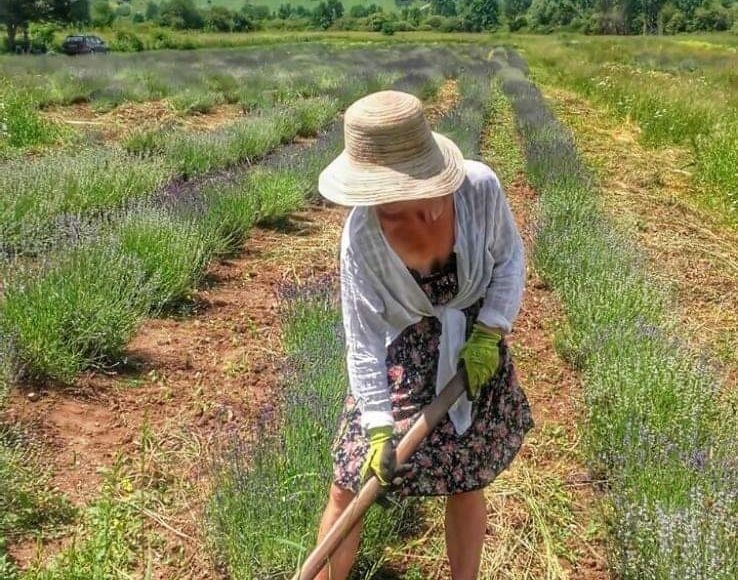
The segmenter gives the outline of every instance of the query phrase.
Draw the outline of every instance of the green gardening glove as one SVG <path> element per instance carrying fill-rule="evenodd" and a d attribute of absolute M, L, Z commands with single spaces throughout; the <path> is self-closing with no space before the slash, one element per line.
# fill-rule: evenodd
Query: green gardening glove
<path fill-rule="evenodd" d="M 483 385 L 489 381 L 496 373 L 500 364 L 499 344 L 503 336 L 498 332 L 487 328 L 477 322 L 473 328 L 471 335 L 460 351 L 460 361 L 463 361 L 467 376 L 466 386 L 467 396 L 470 401 L 476 400 Z"/>
<path fill-rule="evenodd" d="M 372 472 L 377 478 L 383 487 L 388 487 L 396 470 L 396 453 L 392 444 L 393 426 L 385 426 L 368 429 L 370 448 L 361 471 L 361 480 L 365 481 Z"/>

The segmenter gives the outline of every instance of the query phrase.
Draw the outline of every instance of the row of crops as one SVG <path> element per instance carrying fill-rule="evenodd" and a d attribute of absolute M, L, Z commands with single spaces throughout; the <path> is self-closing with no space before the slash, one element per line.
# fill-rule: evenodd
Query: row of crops
<path fill-rule="evenodd" d="M 734 549 L 738 528 L 738 436 L 730 407 L 723 402 L 720 381 L 706 362 L 710 355 L 690 351 L 689 337 L 681 333 L 668 309 L 668 296 L 650 280 L 638 248 L 606 220 L 598 202 L 595 180 L 581 161 L 570 133 L 552 116 L 538 88 L 526 78 L 527 67 L 513 55 L 498 54 L 502 87 L 513 105 L 527 163 L 526 174 L 541 196 L 540 228 L 536 241 L 535 263 L 563 301 L 569 322 L 558 348 L 584 377 L 587 412 L 586 444 L 591 472 L 607 483 L 612 568 L 620 578 L 735 578 L 738 574 L 738 552 Z"/>
<path fill-rule="evenodd" d="M 310 90 L 319 90 L 322 96 L 300 98 L 271 107 L 222 129 L 201 133 L 134 133 L 124 146 L 52 153 L 30 160 L 23 158 L 6 161 L 0 182 L 4 194 L 0 202 L 0 269 L 4 277 L 0 310 L 1 359 L 5 376 L 68 381 L 89 366 L 115 364 L 136 328 L 146 315 L 156 315 L 185 301 L 197 284 L 209 260 L 239 248 L 251 224 L 294 209 L 313 188 L 318 169 L 331 152 L 316 153 L 317 157 L 301 167 L 279 155 L 256 167 L 252 163 L 296 137 L 313 135 L 327 127 L 338 111 L 360 95 L 385 87 L 401 75 L 390 68 L 349 75 L 339 70 Z M 439 85 L 444 69 L 455 67 L 457 57 L 450 50 L 438 55 L 432 79 L 423 69 L 423 52 L 417 58 L 419 64 L 410 81 L 417 93 L 432 92 Z M 193 186 L 193 176 L 208 176 Z M 228 170 L 246 164 L 248 171 Z M 211 179 L 216 171 L 221 171 L 219 179 Z"/>

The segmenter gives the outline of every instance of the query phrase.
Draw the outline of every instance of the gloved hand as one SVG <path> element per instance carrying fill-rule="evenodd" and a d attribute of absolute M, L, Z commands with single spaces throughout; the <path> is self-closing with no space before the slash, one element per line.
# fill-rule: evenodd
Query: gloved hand
<path fill-rule="evenodd" d="M 383 426 L 368 429 L 370 448 L 361 471 L 361 480 L 364 481 L 373 473 L 377 478 L 383 487 L 387 487 L 392 480 L 397 467 L 396 462 L 396 453 L 392 443 L 393 427 L 389 426 Z"/>
<path fill-rule="evenodd" d="M 471 335 L 460 351 L 460 359 L 464 364 L 467 376 L 466 386 L 467 396 L 471 401 L 477 400 L 482 386 L 496 374 L 500 363 L 499 344 L 502 339 L 502 334 L 497 331 L 485 327 L 479 323 L 475 323 Z"/>

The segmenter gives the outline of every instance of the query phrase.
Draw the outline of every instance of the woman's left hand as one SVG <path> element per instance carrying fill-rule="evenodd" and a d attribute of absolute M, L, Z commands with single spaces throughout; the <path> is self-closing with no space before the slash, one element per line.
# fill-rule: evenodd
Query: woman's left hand
<path fill-rule="evenodd" d="M 476 400 L 483 385 L 489 381 L 497 372 L 500 362 L 499 345 L 502 338 L 502 333 L 495 329 L 488 328 L 480 323 L 475 323 L 471 335 L 460 351 L 460 359 L 464 364 L 467 376 L 466 386 L 468 399 L 472 401 Z"/>

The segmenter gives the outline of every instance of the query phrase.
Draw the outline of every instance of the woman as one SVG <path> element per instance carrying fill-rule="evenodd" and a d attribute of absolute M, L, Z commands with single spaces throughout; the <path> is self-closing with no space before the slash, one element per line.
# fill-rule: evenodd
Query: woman
<path fill-rule="evenodd" d="M 522 243 L 496 175 L 482 163 L 465 160 L 451 140 L 430 131 L 419 100 L 406 92 L 384 91 L 361 98 L 347 110 L 345 118 L 345 151 L 320 174 L 319 192 L 333 202 L 354 207 L 345 224 L 341 244 L 341 291 L 350 384 L 334 449 L 334 478 L 318 535 L 321 539 L 353 498 L 366 474 L 374 473 L 389 492 L 400 495 L 447 495 L 445 525 L 448 558 L 453 580 L 471 580 L 477 577 L 486 527 L 486 509 L 483 490 L 512 461 L 532 423 L 529 405 L 518 383 L 504 338 L 518 313 L 524 284 L 524 263 Z M 406 472 L 397 470 L 394 447 L 422 410 L 454 375 L 462 362 L 468 375 L 467 394 L 459 400 L 411 458 Z M 348 577 L 359 543 L 360 526 L 355 527 L 317 578 L 334 580 Z"/>

